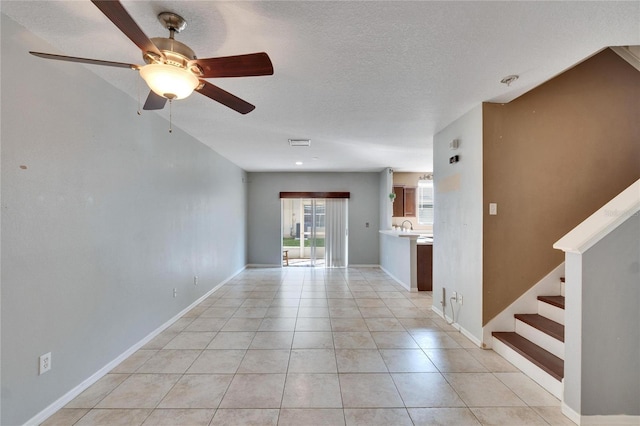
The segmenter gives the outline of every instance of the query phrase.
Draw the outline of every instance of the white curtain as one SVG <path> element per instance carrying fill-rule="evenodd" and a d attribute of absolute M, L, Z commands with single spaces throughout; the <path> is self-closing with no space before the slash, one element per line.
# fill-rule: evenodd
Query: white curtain
<path fill-rule="evenodd" d="M 347 248 L 347 237 L 348 233 L 347 222 L 347 203 L 348 199 L 325 199 L 325 267 L 346 267 L 348 263 Z"/>

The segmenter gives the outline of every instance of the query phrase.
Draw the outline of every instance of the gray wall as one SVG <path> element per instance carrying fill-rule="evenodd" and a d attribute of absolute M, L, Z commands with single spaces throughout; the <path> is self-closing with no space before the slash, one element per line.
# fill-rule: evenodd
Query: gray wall
<path fill-rule="evenodd" d="M 380 183 L 379 181 L 380 193 L 379 195 L 380 199 L 380 230 L 390 230 L 392 227 L 393 203 L 389 200 L 389 195 L 393 190 L 393 172 L 391 168 L 385 168 L 380 174 Z"/>
<path fill-rule="evenodd" d="M 582 383 L 581 414 L 585 416 L 594 415 L 626 415 L 640 416 L 640 218 L 640 214 L 637 213 L 583 254 L 582 259 Z"/>
<path fill-rule="evenodd" d="M 155 113 L 136 114 L 137 101 L 104 82 L 82 65 L 41 60 L 28 54 L 28 50 L 54 51 L 51 47 L 2 14 L 1 131 L 2 254 L 2 336 L 2 425 L 22 424 L 124 352 L 218 284 L 244 268 L 246 258 L 246 190 L 243 171 L 179 129 L 168 134 L 168 122 Z M 51 351 L 53 370 L 38 377 L 38 356 Z M 193 285 L 193 275 L 199 276 L 199 286 Z M 177 298 L 173 298 L 173 287 L 178 289 Z"/>
<path fill-rule="evenodd" d="M 348 256 L 350 265 L 379 265 L 379 219 L 380 211 L 379 196 L 380 190 L 379 173 L 249 173 L 248 254 L 248 263 L 255 265 L 281 265 L 282 260 L 281 245 L 281 205 L 279 192 L 316 191 L 349 191 L 351 195 L 348 206 L 349 245 Z M 369 228 L 365 227 L 365 222 L 369 222 Z"/>
<path fill-rule="evenodd" d="M 394 235 L 380 234 L 380 264 L 381 268 L 409 291 L 411 291 L 412 283 L 412 276 L 417 277 L 417 248 L 414 242 L 412 245 L 411 239 L 407 237 L 401 237 Z M 414 291 L 417 291 L 417 282 L 413 282 L 415 286 Z M 414 266 L 412 267 L 412 260 Z"/>
<path fill-rule="evenodd" d="M 482 107 L 479 105 L 434 136 L 434 205 L 433 282 L 434 308 L 440 310 L 442 287 L 446 288 L 448 299 L 452 291 L 460 292 L 464 298 L 464 305 L 454 305 L 456 309 L 456 322 L 478 341 L 482 341 L 482 220 L 483 216 L 482 161 Z M 451 151 L 448 144 L 454 139 L 460 139 L 460 148 L 456 151 Z M 460 162 L 449 165 L 449 158 L 456 154 L 460 156 Z M 446 315 L 451 316 L 451 305 L 447 299 Z"/>

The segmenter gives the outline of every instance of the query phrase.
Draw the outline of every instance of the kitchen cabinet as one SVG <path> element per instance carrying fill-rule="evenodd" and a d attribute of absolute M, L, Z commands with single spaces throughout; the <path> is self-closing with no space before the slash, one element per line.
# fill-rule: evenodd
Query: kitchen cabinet
<path fill-rule="evenodd" d="M 433 248 L 432 244 L 417 244 L 417 283 L 418 291 L 432 291 L 432 270 Z"/>
<path fill-rule="evenodd" d="M 404 187 L 404 217 L 416 217 L 416 187 Z"/>
<path fill-rule="evenodd" d="M 393 202 L 393 217 L 404 217 L 404 187 L 400 186 L 393 186 L 393 193 L 397 196 Z"/>
<path fill-rule="evenodd" d="M 396 197 L 393 203 L 393 217 L 416 217 L 416 187 L 393 186 L 393 192 L 396 196 Z"/>

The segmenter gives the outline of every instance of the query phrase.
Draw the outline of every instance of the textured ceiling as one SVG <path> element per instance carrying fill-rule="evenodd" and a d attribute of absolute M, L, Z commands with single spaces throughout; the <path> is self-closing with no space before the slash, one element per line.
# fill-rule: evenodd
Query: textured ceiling
<path fill-rule="evenodd" d="M 189 27 L 175 38 L 189 45 L 200 58 L 266 51 L 271 57 L 275 71 L 274 76 L 209 80 L 258 107 L 245 117 L 198 94 L 173 104 L 173 123 L 248 171 L 376 171 L 388 166 L 398 171 L 428 171 L 432 169 L 432 135 L 483 101 L 507 102 L 609 45 L 640 45 L 640 2 L 518 2 L 290 1 L 228 2 L 206 1 L 122 1 L 126 9 L 149 37 L 168 36 L 155 16 L 162 11 L 172 11 L 186 17 Z M 1 1 L 1 11 L 47 42 L 32 46 L 34 50 L 121 62 L 142 63 L 140 51 L 89 1 Z M 136 72 L 121 69 L 58 62 L 59 67 L 86 67 L 137 100 L 140 82 Z M 289 148 L 287 140 L 291 138 L 312 139 L 312 148 Z M 509 87 L 499 83 L 501 78 L 514 73 L 521 77 Z M 168 108 L 159 112 L 144 112 L 168 117 Z"/>

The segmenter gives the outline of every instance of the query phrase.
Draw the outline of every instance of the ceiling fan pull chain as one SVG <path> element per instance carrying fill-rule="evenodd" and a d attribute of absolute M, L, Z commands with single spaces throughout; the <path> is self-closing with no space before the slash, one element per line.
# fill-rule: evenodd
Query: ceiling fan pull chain
<path fill-rule="evenodd" d="M 169 103 L 170 119 L 169 133 L 172 133 L 172 99 L 169 99 Z"/>

